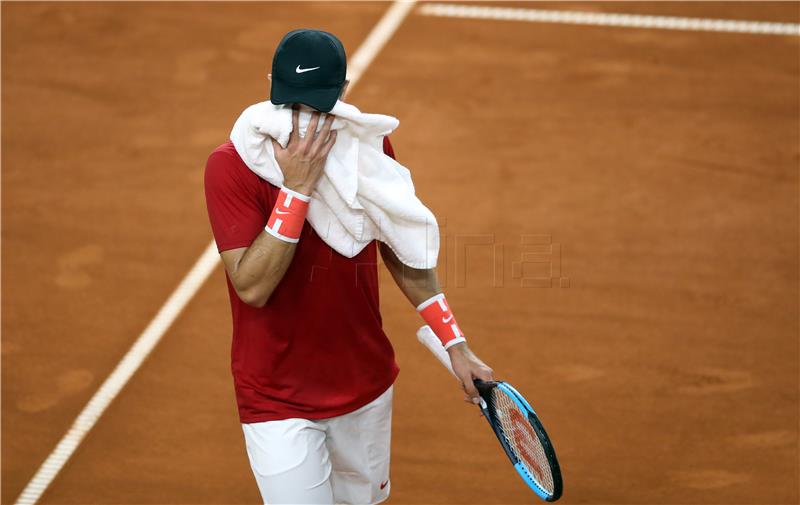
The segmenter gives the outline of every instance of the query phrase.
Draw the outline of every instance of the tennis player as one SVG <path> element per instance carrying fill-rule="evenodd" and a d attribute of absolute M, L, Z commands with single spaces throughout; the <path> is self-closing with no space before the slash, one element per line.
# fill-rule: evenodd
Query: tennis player
<path fill-rule="evenodd" d="M 492 370 L 471 352 L 437 282 L 436 270 L 416 270 L 405 267 L 388 247 L 373 242 L 352 259 L 342 256 L 325 243 L 305 220 L 306 209 L 336 138 L 329 112 L 346 88 L 346 56 L 341 42 L 329 33 L 313 30 L 295 30 L 285 36 L 274 54 L 270 98 L 275 104 L 294 104 L 293 131 L 285 149 L 273 141 L 276 159 L 284 175 L 283 187 L 274 187 L 247 168 L 230 141 L 220 145 L 208 158 L 205 174 L 205 191 L 211 228 L 226 271 L 233 323 L 232 368 L 236 397 L 250 463 L 264 503 L 373 504 L 387 499 L 390 489 L 389 475 L 392 387 L 398 372 L 392 346 L 382 328 L 378 294 L 377 250 L 399 287 L 436 333 L 449 355 L 469 401 L 478 401 L 472 378 L 492 380 Z M 314 111 L 307 131 L 312 132 L 323 122 L 318 135 L 298 135 L 298 111 L 299 107 Z M 383 142 L 384 154 L 395 157 L 388 137 Z"/>

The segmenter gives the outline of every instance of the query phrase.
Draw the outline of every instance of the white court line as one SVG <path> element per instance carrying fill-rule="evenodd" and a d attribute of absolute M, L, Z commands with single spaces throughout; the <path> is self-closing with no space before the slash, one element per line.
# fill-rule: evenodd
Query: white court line
<path fill-rule="evenodd" d="M 63 437 L 18 498 L 17 504 L 34 504 L 40 497 L 77 448 L 87 433 L 91 430 L 105 410 L 139 368 L 161 338 L 217 265 L 218 257 L 215 245 L 213 241 L 204 251 L 195 264 L 113 371 L 86 405 Z"/>
<path fill-rule="evenodd" d="M 350 60 L 348 64 L 348 74 L 350 81 L 347 92 L 350 92 L 363 73 L 395 32 L 414 6 L 415 1 L 395 1 L 376 25 Z"/>
<path fill-rule="evenodd" d="M 760 34 L 800 36 L 800 24 L 677 17 L 565 11 L 452 4 L 430 3 L 421 5 L 418 10 L 420 14 L 432 16 L 551 23 L 640 28 Z"/>
<path fill-rule="evenodd" d="M 178 316 L 208 278 L 218 264 L 219 258 L 214 240 L 204 250 L 194 265 L 120 362 L 83 409 L 70 428 L 44 462 L 17 499 L 16 505 L 32 505 L 36 503 L 110 404 L 136 372 Z M 394 2 L 373 29 L 352 58 L 348 70 L 350 82 L 348 90 L 352 89 L 376 56 L 398 28 L 413 6 L 414 0 Z"/>

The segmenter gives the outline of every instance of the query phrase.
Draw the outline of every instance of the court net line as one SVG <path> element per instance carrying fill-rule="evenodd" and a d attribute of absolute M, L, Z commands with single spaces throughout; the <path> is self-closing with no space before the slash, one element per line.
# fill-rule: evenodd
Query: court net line
<path fill-rule="evenodd" d="M 747 21 L 644 15 L 580 12 L 471 5 L 428 3 L 420 6 L 418 12 L 423 15 L 445 17 L 500 20 L 585 25 L 636 28 L 660 29 L 692 31 L 721 32 L 776 35 L 800 36 L 800 24 L 753 21 Z"/>
<path fill-rule="evenodd" d="M 16 505 L 34 505 L 40 498 L 111 403 L 141 366 L 183 310 L 210 276 L 218 264 L 219 258 L 213 239 L 206 247 L 189 271 L 155 316 L 73 422 L 69 429 L 43 463 L 17 499 Z M 414 6 L 414 0 L 394 1 L 352 57 L 348 70 L 349 83 L 348 92 L 352 89 L 380 51 L 390 39 Z"/>

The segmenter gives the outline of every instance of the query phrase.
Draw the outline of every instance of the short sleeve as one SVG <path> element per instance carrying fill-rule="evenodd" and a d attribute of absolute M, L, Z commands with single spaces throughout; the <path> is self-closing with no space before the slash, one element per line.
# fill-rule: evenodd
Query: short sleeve
<path fill-rule="evenodd" d="M 258 181 L 247 177 L 237 165 L 236 160 L 230 154 L 223 151 L 215 151 L 209 157 L 206 166 L 204 179 L 207 208 L 212 231 L 219 252 L 231 249 L 250 246 L 267 222 L 266 212 L 259 200 L 259 192 Z"/>
<path fill-rule="evenodd" d="M 392 144 L 391 143 L 388 136 L 384 136 L 383 141 L 383 148 L 384 154 L 385 154 L 393 159 L 396 159 Z"/>

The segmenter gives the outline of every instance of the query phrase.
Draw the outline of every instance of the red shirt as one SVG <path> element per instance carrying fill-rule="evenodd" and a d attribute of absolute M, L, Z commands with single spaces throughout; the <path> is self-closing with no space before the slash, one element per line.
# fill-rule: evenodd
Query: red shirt
<path fill-rule="evenodd" d="M 306 222 L 290 266 L 264 307 L 256 308 L 242 303 L 226 275 L 233 320 L 232 370 L 241 423 L 249 423 L 290 418 L 322 419 L 345 414 L 357 409 L 378 397 L 393 383 L 399 371 L 391 344 L 383 331 L 379 304 L 376 242 L 371 243 L 354 258 L 347 258 L 333 251 Z M 205 173 L 205 191 L 210 222 L 219 252 L 249 246 L 267 224 L 279 190 L 248 169 L 230 141 L 213 150 L 207 162 Z M 395 157 L 389 141 L 384 138 L 384 153 Z"/>

